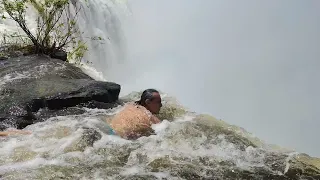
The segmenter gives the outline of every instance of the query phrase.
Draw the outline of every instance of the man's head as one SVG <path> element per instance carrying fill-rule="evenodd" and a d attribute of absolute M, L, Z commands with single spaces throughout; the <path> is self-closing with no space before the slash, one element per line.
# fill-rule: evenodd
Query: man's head
<path fill-rule="evenodd" d="M 158 114 L 162 105 L 161 101 L 161 97 L 158 91 L 154 89 L 147 89 L 142 93 L 141 98 L 137 103 L 143 106 L 147 109 L 152 113 L 154 114 Z"/>

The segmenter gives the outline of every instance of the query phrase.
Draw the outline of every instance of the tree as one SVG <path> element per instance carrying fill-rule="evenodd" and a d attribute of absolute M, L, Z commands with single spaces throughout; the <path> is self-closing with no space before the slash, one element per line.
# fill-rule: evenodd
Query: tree
<path fill-rule="evenodd" d="M 80 62 L 84 54 L 88 49 L 84 42 L 78 38 L 82 35 L 76 25 L 76 21 L 78 14 L 82 7 L 75 1 L 73 5 L 75 8 L 75 13 L 71 14 L 69 10 L 70 4 L 69 0 L 2 0 L 0 9 L 2 10 L 2 18 L 4 19 L 9 18 L 15 21 L 24 32 L 26 34 L 32 45 L 31 49 L 32 53 L 39 53 L 49 55 L 61 50 L 65 51 L 69 48 L 72 50 L 68 52 L 68 59 L 74 59 Z M 36 11 L 38 16 L 37 21 L 37 28 L 36 32 L 31 32 L 26 22 L 26 11 L 28 8 L 32 8 Z"/>

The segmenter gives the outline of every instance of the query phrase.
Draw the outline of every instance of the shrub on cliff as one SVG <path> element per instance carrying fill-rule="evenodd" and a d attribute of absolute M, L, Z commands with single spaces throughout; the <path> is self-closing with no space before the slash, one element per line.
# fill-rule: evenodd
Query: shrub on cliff
<path fill-rule="evenodd" d="M 72 2 L 75 9 L 75 13 L 70 13 L 70 4 L 69 0 L 2 0 L 0 5 L 1 15 L 2 19 L 10 19 L 14 20 L 26 35 L 19 35 L 15 38 L 21 39 L 20 44 L 15 42 L 14 46 L 22 47 L 30 46 L 32 47 L 27 49 L 30 53 L 34 53 L 52 55 L 59 51 L 68 51 L 68 60 L 72 59 L 79 63 L 87 50 L 88 50 L 85 42 L 79 39 L 81 33 L 77 27 L 76 22 L 78 14 L 81 9 L 81 7 L 76 0 Z M 37 14 L 37 27 L 35 32 L 30 31 L 32 30 L 27 26 L 26 15 L 28 8 L 32 8 Z M 5 45 L 8 38 L 3 37 Z"/>

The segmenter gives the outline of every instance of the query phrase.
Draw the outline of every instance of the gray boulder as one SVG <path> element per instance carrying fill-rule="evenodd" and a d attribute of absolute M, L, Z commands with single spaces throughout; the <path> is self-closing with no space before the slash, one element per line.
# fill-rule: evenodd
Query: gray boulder
<path fill-rule="evenodd" d="M 51 110 L 60 110 L 81 105 L 90 104 L 92 107 L 92 102 L 106 104 L 109 109 L 113 104 L 117 103 L 119 94 L 121 89 L 121 85 L 111 82 L 96 81 L 84 73 L 78 68 L 72 65 L 57 59 L 52 59 L 48 57 L 34 55 L 30 56 L 11 58 L 1 61 L 0 68 L 0 129 L 8 127 L 23 128 L 37 120 L 35 114 L 39 109 L 44 108 Z"/>

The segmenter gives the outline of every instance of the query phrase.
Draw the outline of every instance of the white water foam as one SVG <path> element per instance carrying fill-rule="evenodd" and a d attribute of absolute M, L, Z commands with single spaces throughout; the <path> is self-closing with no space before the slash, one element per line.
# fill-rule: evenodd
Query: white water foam
<path fill-rule="evenodd" d="M 52 67 L 51 66 L 49 62 L 48 64 L 44 64 L 37 66 L 35 66 L 30 69 L 24 71 L 16 72 L 11 72 L 0 78 L 0 88 L 7 83 L 17 80 L 21 79 L 32 78 L 37 78 L 42 76 L 46 74 L 47 71 L 48 73 L 48 68 Z M 58 71 L 59 70 L 66 68 L 66 66 L 62 63 L 61 62 L 60 66 L 55 66 L 54 69 Z"/>
<path fill-rule="evenodd" d="M 107 81 L 107 80 L 104 76 L 102 72 L 98 72 L 94 67 L 88 65 L 88 64 L 83 63 L 79 65 L 76 64 L 76 66 L 80 68 L 81 70 L 92 78 L 98 81 Z"/>
<path fill-rule="evenodd" d="M 16 170 L 22 172 L 25 170 L 40 169 L 45 165 L 57 165 L 64 168 L 84 166 L 83 172 L 88 168 L 86 165 L 93 167 L 98 166 L 86 175 L 98 179 L 103 179 L 113 177 L 103 173 L 109 166 L 106 165 L 99 168 L 99 163 L 106 163 L 106 159 L 111 161 L 118 155 L 113 152 L 107 153 L 110 151 L 122 152 L 127 146 L 134 147 L 132 152 L 129 153 L 128 161 L 120 169 L 119 174 L 125 176 L 136 175 L 152 175 L 159 178 L 180 179 L 176 177 L 172 177 L 168 172 L 151 172 L 146 170 L 144 166 L 148 165 L 154 160 L 168 156 L 189 158 L 208 157 L 222 161 L 231 161 L 243 169 L 249 170 L 253 167 L 264 167 L 263 161 L 264 155 L 258 148 L 248 147 L 244 150 L 239 149 L 236 145 L 228 141 L 225 135 L 221 134 L 214 138 L 220 143 L 207 142 L 209 137 L 193 127 L 191 129 L 185 128 L 189 123 L 193 123 L 193 115 L 188 115 L 177 118 L 172 122 L 165 120 L 162 123 L 151 126 L 157 134 L 147 137 L 141 137 L 135 142 L 123 139 L 113 135 L 108 135 L 108 129 L 105 125 L 105 118 L 113 115 L 119 112 L 122 107 L 119 107 L 109 110 L 83 108 L 86 112 L 80 115 L 60 116 L 48 119 L 47 121 L 28 126 L 26 129 L 32 131 L 32 135 L 20 136 L 11 136 L 4 139 L 0 144 L 0 173 L 11 173 Z M 82 66 L 82 69 L 92 77 L 98 80 L 108 80 L 107 74 L 120 69 L 115 68 L 124 57 L 120 54 L 126 51 L 120 48 L 123 48 L 122 36 L 119 23 L 115 10 L 115 6 L 119 1 L 112 1 L 92 0 L 81 15 L 79 25 L 82 28 L 92 27 L 85 30 L 84 38 L 87 36 L 102 36 L 110 41 L 105 44 L 94 42 L 89 42 L 89 49 L 90 53 L 85 56 L 86 60 L 92 61 L 95 68 L 88 66 Z M 101 139 L 97 141 L 91 146 L 85 147 L 82 152 L 76 147 L 84 132 L 84 128 L 90 128 L 95 130 L 101 134 Z M 199 136 L 188 136 L 188 131 L 193 133 Z M 6 79 L 10 81 L 15 78 L 7 75 Z M 25 75 L 18 78 L 26 78 L 30 75 Z M 164 94 L 163 99 L 171 98 Z M 80 170 L 74 173 L 82 173 Z M 29 175 L 33 176 L 31 171 Z"/>
<path fill-rule="evenodd" d="M 9 82 L 19 79 L 29 78 L 30 77 L 28 73 L 10 73 L 12 74 L 8 74 L 0 78 L 0 89 L 1 87 L 2 86 Z"/>

